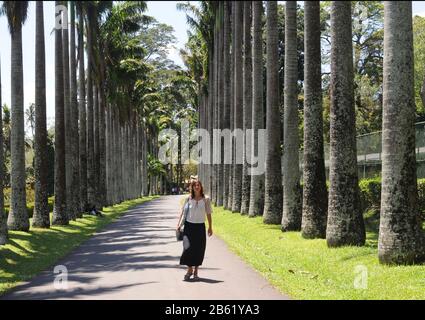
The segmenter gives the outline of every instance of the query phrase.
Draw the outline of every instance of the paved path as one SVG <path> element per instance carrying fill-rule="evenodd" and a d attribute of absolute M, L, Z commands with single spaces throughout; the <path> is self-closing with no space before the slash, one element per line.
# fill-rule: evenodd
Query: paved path
<path fill-rule="evenodd" d="M 65 266 L 68 270 L 68 289 L 56 289 L 53 284 L 56 276 L 53 267 L 5 295 L 1 299 L 140 299 L 181 300 L 192 299 L 203 300 L 256 299 L 288 299 L 276 290 L 260 275 L 229 250 L 224 242 L 215 235 L 208 239 L 204 263 L 199 270 L 200 282 L 184 282 L 185 267 L 179 265 L 179 258 L 182 251 L 182 242 L 176 242 L 174 228 L 177 222 L 177 215 L 179 203 L 182 196 L 163 196 L 132 209 L 85 242 L 56 264 Z"/>

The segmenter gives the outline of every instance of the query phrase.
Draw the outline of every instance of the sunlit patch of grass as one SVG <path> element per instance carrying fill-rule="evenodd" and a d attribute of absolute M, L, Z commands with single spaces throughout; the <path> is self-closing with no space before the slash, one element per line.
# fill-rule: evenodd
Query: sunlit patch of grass
<path fill-rule="evenodd" d="M 52 226 L 48 229 L 36 228 L 31 228 L 29 232 L 9 231 L 9 240 L 7 244 L 0 247 L 0 295 L 5 293 L 9 289 L 14 287 L 22 281 L 29 279 L 41 271 L 46 269 L 68 253 L 92 235 L 114 220 L 130 208 L 152 199 L 159 197 L 157 196 L 151 196 L 128 201 L 109 207 L 104 208 L 102 218 L 88 215 L 84 215 L 83 218 L 72 221 L 66 226 Z"/>
<path fill-rule="evenodd" d="M 307 240 L 302 238 L 300 232 L 289 232 L 283 233 L 278 225 L 264 225 L 261 217 L 250 218 L 215 206 L 214 211 L 213 222 L 215 233 L 227 243 L 230 249 L 238 255 L 266 278 L 280 291 L 295 299 L 425 299 L 425 265 L 407 266 L 384 266 L 379 264 L 377 256 L 377 233 L 368 231 L 366 245 L 362 247 L 356 247 L 328 248 L 324 239 Z"/>

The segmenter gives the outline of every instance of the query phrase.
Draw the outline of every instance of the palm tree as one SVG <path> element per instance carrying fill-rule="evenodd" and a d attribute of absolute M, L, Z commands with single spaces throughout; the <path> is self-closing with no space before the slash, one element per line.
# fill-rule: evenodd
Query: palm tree
<path fill-rule="evenodd" d="M 66 177 L 66 209 L 70 220 L 76 220 L 76 212 L 74 212 L 72 205 L 73 196 L 72 183 L 73 185 L 72 166 L 72 152 L 71 148 L 72 132 L 71 124 L 70 85 L 69 42 L 69 38 L 68 25 L 62 29 L 62 43 L 63 65 L 64 70 L 63 74 L 64 78 L 64 99 L 65 121 L 65 155 Z M 63 1 L 62 5 L 67 9 L 63 12 L 64 18 L 64 23 L 68 23 L 68 5 L 67 1 Z"/>
<path fill-rule="evenodd" d="M 80 184 L 80 211 L 84 211 L 88 207 L 87 198 L 87 151 L 86 146 L 87 142 L 86 133 L 87 128 L 86 123 L 86 111 L 85 80 L 84 57 L 84 14 L 82 2 L 77 2 L 77 6 L 79 19 L 78 26 L 78 46 L 79 68 L 79 157 L 80 155 L 79 164 L 80 174 L 79 178 Z"/>
<path fill-rule="evenodd" d="M 94 203 L 98 209 L 100 205 L 99 179 L 99 172 L 100 168 L 99 161 L 100 160 L 99 155 L 99 85 L 96 78 L 96 72 L 94 72 L 95 78 L 94 76 L 93 95 L 93 137 L 94 141 L 93 143 L 94 149 L 93 147 L 94 153 L 94 166 L 93 164 L 94 172 L 94 179 L 91 181 L 94 185 L 95 197 L 95 201 Z M 93 33 L 93 39 L 96 39 L 95 32 Z M 128 147 L 127 143 L 125 146 Z M 125 159 L 128 160 L 128 158 Z"/>
<path fill-rule="evenodd" d="M 2 97 L 1 74 L 1 61 L 0 64 L 0 245 L 4 245 L 7 241 L 8 236 L 7 225 L 7 219 L 6 214 L 4 208 L 4 192 L 3 188 L 4 184 L 4 169 L 3 171 L 4 166 L 3 145 L 3 123 L 2 114 L 3 110 L 2 105 Z"/>
<path fill-rule="evenodd" d="M 114 108 L 113 124 L 114 140 L 114 150 L 113 148 L 114 156 L 114 170 L 115 172 L 119 172 L 119 162 L 120 158 L 119 147 L 120 149 L 119 140 L 119 123 L 118 125 L 119 112 L 118 108 Z M 115 203 L 119 202 L 120 190 L 119 188 L 120 184 L 120 175 L 116 174 L 115 176 L 114 183 L 114 188 L 115 192 L 114 197 L 114 201 Z M 148 194 L 148 189 L 146 184 L 145 194 Z"/>
<path fill-rule="evenodd" d="M 352 41 L 351 10 L 351 2 L 333 1 L 331 9 L 331 97 L 330 124 L 330 182 L 328 216 L 326 236 L 328 246 L 333 247 L 348 245 L 363 245 L 365 241 L 365 229 L 360 204 L 357 167 L 356 144 L 355 111 L 354 107 Z"/>
<path fill-rule="evenodd" d="M 298 76 L 297 47 L 297 40 L 296 1 L 287 1 L 285 5 L 285 61 L 284 84 L 284 144 L 283 163 L 284 177 L 283 184 L 284 188 L 283 203 L 283 210 L 281 226 L 282 231 L 297 231 L 301 229 L 301 218 L 302 214 L 299 163 L 299 147 L 298 126 L 299 122 L 298 113 L 297 80 Z"/>
<path fill-rule="evenodd" d="M 213 75 L 213 79 L 211 95 L 212 107 L 212 134 L 218 127 L 218 111 L 217 113 L 218 105 L 218 65 L 219 65 L 217 60 L 219 51 L 218 46 L 218 20 L 217 9 L 215 6 L 216 18 L 214 25 L 213 56 L 213 63 L 212 67 Z M 217 194 L 218 170 L 217 157 L 217 141 L 212 140 L 213 145 L 212 149 L 213 161 L 211 167 L 211 199 L 214 205 L 217 205 Z M 217 2 L 213 4 L 217 7 Z"/>
<path fill-rule="evenodd" d="M 378 253 L 380 262 L 384 264 L 410 264 L 420 262 L 425 258 L 424 236 L 417 198 L 417 185 L 415 147 L 415 118 L 414 85 L 412 12 L 412 1 L 400 2 L 386 2 L 384 4 L 384 67 L 383 90 L 382 171 L 382 187 Z"/>
<path fill-rule="evenodd" d="M 80 208 L 79 192 L 80 188 L 79 183 L 79 136 L 78 125 L 79 113 L 77 99 L 77 82 L 76 74 L 77 72 L 76 63 L 75 26 L 75 2 L 71 0 L 69 5 L 70 9 L 70 57 L 69 55 L 70 62 L 70 128 L 71 134 L 69 142 L 71 154 L 70 153 L 71 161 L 71 181 L 70 185 L 71 189 L 71 199 L 69 200 L 70 210 L 73 214 L 74 217 L 81 218 L 82 214 Z"/>
<path fill-rule="evenodd" d="M 326 229 L 328 198 L 326 186 L 326 181 L 324 157 L 323 140 L 322 96 L 321 85 L 321 57 L 320 34 L 320 1 L 309 1 L 304 3 L 304 39 L 305 43 L 304 48 L 305 52 L 304 61 L 304 140 L 303 191 L 302 224 L 302 236 L 305 238 L 325 238 L 326 234 Z"/>
<path fill-rule="evenodd" d="M 93 35 L 92 31 L 93 27 L 93 21 L 94 9 L 92 3 L 87 3 L 87 22 L 86 26 L 87 36 L 87 107 L 87 176 L 87 196 L 89 205 L 92 206 L 96 203 L 95 184 L 95 175 L 94 166 L 95 162 L 94 155 L 94 132 L 93 109 Z"/>
<path fill-rule="evenodd" d="M 52 223 L 54 225 L 65 225 L 69 223 L 69 217 L 67 212 L 66 199 L 66 178 L 65 155 L 65 121 L 64 98 L 64 75 L 62 47 L 62 32 L 61 28 L 56 28 L 55 31 L 55 179 L 55 198 Z M 60 5 L 62 1 L 56 1 L 56 6 Z M 56 13 L 55 18 L 62 14 L 62 12 Z"/>
<path fill-rule="evenodd" d="M 94 113 L 94 157 L 95 163 L 94 167 L 95 171 L 95 180 L 96 206 L 100 211 L 104 204 L 105 185 L 104 169 L 105 164 L 104 151 L 105 138 L 104 121 L 104 78 L 104 67 L 102 54 L 103 50 L 100 31 L 100 21 L 98 19 L 103 12 L 104 6 L 100 3 L 96 3 L 94 7 L 93 26 L 93 65 L 95 70 L 94 75 L 95 84 L 94 103 L 93 107 Z"/>
<path fill-rule="evenodd" d="M 230 88 L 231 84 L 230 73 L 230 58 L 231 60 L 230 51 L 230 11 L 231 5 L 228 1 L 224 1 L 224 22 L 223 47 L 223 51 L 224 55 L 223 60 L 223 64 L 224 88 L 223 92 L 224 96 L 223 117 L 223 129 L 230 129 L 230 117 L 231 103 Z M 229 164 L 224 164 L 223 173 L 224 177 L 223 182 L 223 205 L 226 209 L 228 203 L 229 189 L 229 178 L 231 167 Z M 229 152 L 232 150 L 225 150 L 225 152 Z"/>
<path fill-rule="evenodd" d="M 214 105 L 213 101 L 214 97 L 214 54 L 215 51 L 214 46 L 214 35 L 211 41 L 212 42 L 211 46 L 209 50 L 209 66 L 208 97 L 208 109 L 210 110 L 209 114 L 208 125 L 208 129 L 210 133 L 210 137 L 213 137 L 214 115 Z M 210 158 L 210 163 L 208 167 L 208 192 L 210 193 L 211 199 L 213 199 L 214 181 L 214 174 L 213 169 L 214 171 L 213 156 L 214 146 L 213 139 L 210 139 L 210 151 L 211 149 Z"/>
<path fill-rule="evenodd" d="M 35 125 L 34 150 L 35 199 L 34 210 L 32 224 L 35 227 L 48 228 L 50 225 L 50 220 L 48 204 L 47 183 L 47 153 L 46 155 L 47 141 L 46 114 L 46 89 L 45 66 L 45 53 L 44 30 L 43 1 L 36 1 L 36 30 L 35 53 Z"/>
<path fill-rule="evenodd" d="M 282 217 L 282 190 L 281 159 L 280 136 L 281 129 L 279 111 L 278 69 L 278 45 L 277 10 L 277 1 L 269 1 L 267 4 L 267 96 L 267 117 L 266 121 L 267 139 L 265 182 L 265 195 L 263 221 L 267 224 L 280 224 Z"/>
<path fill-rule="evenodd" d="M 105 205 L 108 206 L 112 205 L 111 196 L 112 191 L 111 174 L 111 169 L 110 167 L 112 159 L 112 154 L 110 154 L 111 144 L 111 140 L 110 117 L 111 116 L 110 109 L 110 105 L 105 111 L 105 126 L 106 124 L 105 133 L 105 142 L 106 146 L 105 151 L 106 161 L 105 165 L 106 165 L 105 171 L 106 185 L 106 194 Z M 136 177 L 139 177 L 140 172 L 136 171 Z M 135 146 L 138 148 L 136 152 L 139 152 L 139 143 Z M 137 138 L 138 140 L 141 133 L 137 132 Z"/>
<path fill-rule="evenodd" d="M 252 104 L 252 66 L 251 37 L 252 15 L 251 13 L 252 9 L 252 1 L 244 1 L 243 14 L 243 34 L 244 39 L 243 54 L 243 127 L 244 135 L 243 158 L 242 191 L 241 214 L 248 214 L 250 198 L 250 189 L 251 177 L 248 173 L 248 164 L 250 157 L 250 153 L 248 150 L 252 149 L 250 144 L 247 148 L 248 141 L 245 139 L 248 129 L 251 129 L 252 116 L 251 112 Z"/>
<path fill-rule="evenodd" d="M 234 130 L 243 129 L 243 84 L 240 80 L 243 76 L 242 53 L 243 31 L 243 6 L 241 2 L 235 2 L 235 19 L 234 23 L 235 31 L 235 36 L 234 40 L 235 44 L 234 59 L 234 67 L 235 69 L 234 78 Z M 233 165 L 233 190 L 232 194 L 233 198 L 232 203 L 232 212 L 240 212 L 241 208 L 242 192 L 240 187 L 240 183 L 242 180 L 242 164 L 238 163 L 240 161 L 235 161 Z M 239 155 L 235 153 L 235 160 Z"/>
<path fill-rule="evenodd" d="M 223 130 L 224 94 L 224 65 L 223 61 L 224 57 L 223 43 L 224 31 L 224 2 L 220 0 L 218 11 L 218 53 L 218 68 L 217 72 L 218 76 L 218 113 L 217 117 L 218 123 L 218 128 Z M 223 163 L 224 157 L 223 153 L 224 145 L 221 138 L 217 146 L 220 150 L 220 157 L 218 167 L 217 197 L 217 206 L 223 206 L 224 178 L 224 167 Z"/>
<path fill-rule="evenodd" d="M 106 203 L 106 154 L 105 119 L 106 104 L 105 87 L 104 81 L 105 77 L 106 70 L 104 58 L 101 53 L 104 51 L 102 42 L 99 42 L 99 50 L 100 54 L 98 55 L 100 79 L 99 84 L 99 119 L 98 123 L 99 129 L 99 145 L 98 149 L 99 165 L 99 210 L 101 210 Z M 133 190 L 137 189 L 134 186 Z M 132 178 L 135 178 L 134 174 Z"/>
<path fill-rule="evenodd" d="M 2 11 L 7 16 L 9 29 L 11 37 L 11 120 L 13 124 L 11 130 L 11 189 L 10 210 L 7 223 L 10 230 L 28 231 L 30 227 L 28 213 L 26 207 L 26 184 L 25 161 L 25 140 L 23 99 L 24 101 L 23 82 L 22 40 L 22 26 L 25 22 L 27 15 L 28 1 L 22 1 L 20 2 L 3 2 Z"/>
<path fill-rule="evenodd" d="M 235 88 L 235 51 L 235 11 L 235 1 L 232 1 L 231 4 L 231 41 L 230 68 L 230 116 L 229 118 L 230 122 L 230 131 L 233 132 L 234 130 L 234 126 L 235 102 L 234 98 Z M 228 181 L 229 185 L 228 190 L 228 200 L 225 204 L 224 208 L 230 210 L 232 209 L 233 197 L 233 180 L 235 155 L 234 148 L 233 138 L 231 139 L 232 157 L 231 162 L 228 166 L 229 170 L 229 176 Z"/>
<path fill-rule="evenodd" d="M 258 130 L 263 128 L 263 45 L 262 18 L 263 10 L 263 6 L 261 1 L 252 1 L 253 13 L 253 20 L 252 71 L 252 84 L 253 88 L 252 95 L 252 127 L 253 131 L 252 138 L 251 159 L 257 156 L 259 143 L 258 142 Z M 252 217 L 262 214 L 264 191 L 264 174 L 251 174 L 249 216 Z M 261 163 L 259 162 L 256 169 L 261 169 Z"/>

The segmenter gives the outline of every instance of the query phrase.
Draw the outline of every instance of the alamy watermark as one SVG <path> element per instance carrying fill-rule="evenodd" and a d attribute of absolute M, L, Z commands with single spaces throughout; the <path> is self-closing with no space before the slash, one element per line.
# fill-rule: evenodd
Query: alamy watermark
<path fill-rule="evenodd" d="M 55 29 L 68 29 L 68 10 L 66 6 L 62 5 L 58 5 L 56 6 L 55 7 Z"/>
<path fill-rule="evenodd" d="M 55 266 L 54 271 L 53 271 L 55 275 L 54 278 L 53 285 L 56 290 L 64 290 L 68 289 L 68 270 L 66 266 L 62 265 L 59 265 Z"/>
<path fill-rule="evenodd" d="M 355 275 L 354 282 L 353 284 L 355 289 L 363 289 L 363 290 L 367 289 L 368 283 L 368 270 L 366 266 L 362 265 L 357 265 L 354 270 Z"/>
<path fill-rule="evenodd" d="M 260 175 L 265 173 L 265 158 L 267 145 L 266 134 L 266 129 L 259 129 L 255 130 L 251 129 L 244 130 L 240 129 L 236 129 L 232 131 L 229 129 L 213 129 L 212 138 L 208 130 L 200 128 L 190 130 L 189 120 L 182 120 L 180 138 L 176 130 L 172 129 L 165 129 L 160 131 L 158 137 L 159 141 L 164 143 L 160 146 L 158 155 L 159 161 L 163 164 L 187 164 L 194 162 L 201 164 L 244 164 L 244 153 L 246 162 L 249 166 L 248 171 L 248 175 Z M 181 148 L 180 160 L 179 157 L 179 141 Z"/>

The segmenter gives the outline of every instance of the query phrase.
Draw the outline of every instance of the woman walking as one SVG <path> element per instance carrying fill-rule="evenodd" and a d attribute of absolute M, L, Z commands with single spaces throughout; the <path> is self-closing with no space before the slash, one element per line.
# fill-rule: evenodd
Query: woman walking
<path fill-rule="evenodd" d="M 206 241 L 205 218 L 207 218 L 209 227 L 208 230 L 208 236 L 213 235 L 212 226 L 212 221 L 211 216 L 212 210 L 209 197 L 205 196 L 203 191 L 203 187 L 200 181 L 196 180 L 190 184 L 190 196 L 186 200 L 178 222 L 177 228 L 180 228 L 180 223 L 183 216 L 184 208 L 186 204 L 189 206 L 187 216 L 184 223 L 184 236 L 183 238 L 184 250 L 180 259 L 180 265 L 184 265 L 188 266 L 187 272 L 183 280 L 189 280 L 192 275 L 194 280 L 198 280 L 198 267 L 202 264 L 204 257 L 206 245 Z"/>

